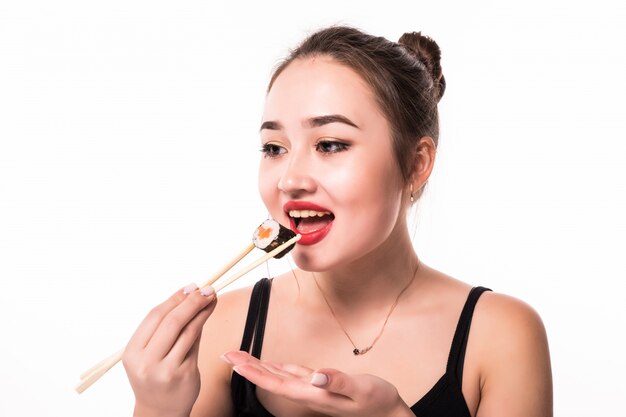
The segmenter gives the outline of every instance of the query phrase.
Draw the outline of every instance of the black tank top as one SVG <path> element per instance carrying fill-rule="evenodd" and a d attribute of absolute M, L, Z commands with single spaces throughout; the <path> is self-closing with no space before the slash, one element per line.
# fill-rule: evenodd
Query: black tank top
<path fill-rule="evenodd" d="M 472 316 L 476 303 L 483 292 L 491 290 L 483 287 L 475 287 L 470 292 L 459 319 L 453 339 L 445 373 L 425 395 L 415 404 L 411 408 L 415 415 L 421 417 L 471 417 L 470 413 L 462 393 L 462 382 L 463 364 Z M 271 281 L 265 278 L 257 282 L 252 292 L 244 333 L 240 350 L 250 352 L 255 358 L 260 358 L 267 314 L 270 293 Z M 231 382 L 231 391 L 236 417 L 275 417 L 265 409 L 256 396 L 256 386 L 241 376 L 233 372 Z"/>

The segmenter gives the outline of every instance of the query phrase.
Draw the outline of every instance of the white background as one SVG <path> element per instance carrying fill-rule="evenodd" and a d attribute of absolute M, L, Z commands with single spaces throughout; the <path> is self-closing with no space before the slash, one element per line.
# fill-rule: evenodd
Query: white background
<path fill-rule="evenodd" d="M 346 23 L 395 40 L 405 31 L 421 31 L 435 38 L 443 50 L 443 68 L 449 86 L 441 103 L 441 143 L 437 167 L 416 215 L 415 244 L 423 261 L 458 278 L 519 297 L 534 306 L 545 320 L 552 352 L 556 416 L 623 415 L 626 311 L 623 292 L 626 221 L 625 176 L 626 10 L 623 2 L 478 1 L 458 2 L 334 1 L 233 3 L 200 1 L 7 1 L 0 2 L 0 416 L 130 416 L 133 396 L 120 365 L 80 397 L 72 390 L 83 370 L 122 346 L 147 310 L 183 284 L 202 281 L 249 242 L 250 233 L 267 216 L 256 191 L 258 131 L 265 87 L 273 66 L 306 34 L 327 24 Z M 246 277 L 246 286 L 267 273 L 263 267 Z M 272 274 L 289 267 L 281 262 L 271 264 Z"/>

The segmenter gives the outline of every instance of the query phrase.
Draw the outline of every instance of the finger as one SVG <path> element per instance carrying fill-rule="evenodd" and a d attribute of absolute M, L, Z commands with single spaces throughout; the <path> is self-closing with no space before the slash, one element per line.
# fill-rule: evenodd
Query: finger
<path fill-rule="evenodd" d="M 164 317 L 184 300 L 188 294 L 194 291 L 198 288 L 194 284 L 190 284 L 185 287 L 177 291 L 164 302 L 153 308 L 147 316 L 143 320 L 129 341 L 127 348 L 134 349 L 142 349 L 146 346 Z"/>
<path fill-rule="evenodd" d="M 250 361 L 259 360 L 255 358 L 247 352 L 243 351 L 231 351 L 223 354 L 222 358 L 231 365 L 234 366 L 240 365 L 246 363 Z"/>
<path fill-rule="evenodd" d="M 202 295 L 198 290 L 188 296 L 162 319 L 145 349 L 146 354 L 152 357 L 161 359 L 165 357 L 179 337 L 184 328 L 192 321 L 197 314 L 215 300 L 215 294 L 212 293 L 207 296 Z"/>
<path fill-rule="evenodd" d="M 198 361 L 199 351 L 201 343 L 201 335 L 200 335 L 193 344 L 187 353 L 187 356 L 186 356 L 181 364 L 181 366 L 185 364 L 187 362 L 192 362 L 192 366 L 198 367 Z"/>
<path fill-rule="evenodd" d="M 353 399 L 358 391 L 358 383 L 354 377 L 344 373 L 335 369 L 325 368 L 327 369 L 320 369 L 314 372 L 311 377 L 310 383 L 318 388 L 322 388 L 327 391 Z"/>
<path fill-rule="evenodd" d="M 182 362 L 178 364 L 174 363 L 172 366 L 180 369 L 185 368 L 193 370 L 194 369 L 199 369 L 199 365 L 198 361 L 200 348 L 201 344 L 201 335 L 196 340 L 191 346 L 187 353 L 187 355 Z"/>
<path fill-rule="evenodd" d="M 216 306 L 216 302 L 212 302 L 197 314 L 183 329 L 170 350 L 167 354 L 166 359 L 178 365 L 182 364 L 187 358 L 189 356 L 193 354 L 192 349 L 198 345 L 205 322 L 209 318 Z"/>

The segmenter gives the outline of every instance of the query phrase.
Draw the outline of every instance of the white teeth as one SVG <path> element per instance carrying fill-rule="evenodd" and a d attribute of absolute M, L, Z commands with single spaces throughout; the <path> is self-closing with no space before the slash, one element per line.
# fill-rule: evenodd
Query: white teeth
<path fill-rule="evenodd" d="M 289 212 L 289 216 L 295 218 L 305 218 L 318 216 L 316 217 L 322 217 L 326 215 L 330 215 L 331 213 L 327 211 L 322 212 L 318 211 L 310 210 L 290 210 Z"/>

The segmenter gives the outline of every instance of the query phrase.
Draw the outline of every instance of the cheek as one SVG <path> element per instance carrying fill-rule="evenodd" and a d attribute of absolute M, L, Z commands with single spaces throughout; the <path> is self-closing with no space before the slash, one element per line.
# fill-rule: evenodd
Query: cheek
<path fill-rule="evenodd" d="M 258 182 L 258 187 L 261 199 L 273 218 L 276 218 L 283 210 L 279 207 L 278 196 L 278 178 L 270 167 L 262 160 L 259 165 Z"/>
<path fill-rule="evenodd" d="M 391 162 L 387 163 L 387 158 L 378 158 L 363 154 L 355 157 L 337 167 L 324 170 L 329 174 L 325 176 L 324 184 L 327 190 L 350 207 L 368 206 L 368 210 L 379 212 L 396 210 L 399 206 L 402 194 L 403 184 L 398 167 Z"/>

